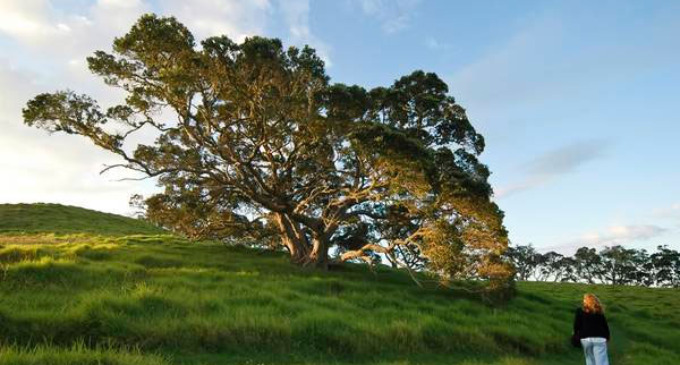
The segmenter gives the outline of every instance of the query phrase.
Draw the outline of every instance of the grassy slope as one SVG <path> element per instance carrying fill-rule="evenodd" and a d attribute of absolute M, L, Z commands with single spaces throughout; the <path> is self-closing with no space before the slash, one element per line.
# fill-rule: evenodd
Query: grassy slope
<path fill-rule="evenodd" d="M 32 364 L 49 363 L 76 364 L 211 364 L 215 363 L 280 364 L 379 363 L 384 364 L 581 364 L 581 353 L 567 345 L 573 311 L 583 291 L 594 291 L 606 302 L 614 337 L 611 352 L 615 364 L 680 364 L 680 312 L 680 292 L 674 290 L 536 283 L 520 284 L 520 294 L 505 308 L 490 308 L 462 292 L 426 290 L 415 287 L 403 273 L 385 269 L 372 273 L 362 266 L 349 265 L 338 271 L 324 273 L 291 267 L 284 256 L 275 253 L 225 247 L 210 242 L 194 243 L 160 233 L 137 221 L 119 218 L 107 220 L 107 215 L 71 207 L 55 206 L 0 206 L 0 278 L 0 344 L 0 364 Z M 81 217 L 73 223 L 61 217 Z M 83 228 L 90 233 L 76 235 Z"/>

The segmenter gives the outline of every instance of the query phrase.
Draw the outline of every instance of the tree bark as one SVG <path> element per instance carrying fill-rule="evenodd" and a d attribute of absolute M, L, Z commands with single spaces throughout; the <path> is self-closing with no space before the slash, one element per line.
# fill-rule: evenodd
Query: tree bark
<path fill-rule="evenodd" d="M 289 251 L 291 262 L 304 266 L 311 266 L 322 269 L 328 269 L 328 261 L 329 241 L 326 235 L 318 235 L 314 234 L 311 238 L 311 243 L 300 225 L 285 214 L 281 213 L 276 213 L 276 221 L 279 227 L 282 243 Z"/>

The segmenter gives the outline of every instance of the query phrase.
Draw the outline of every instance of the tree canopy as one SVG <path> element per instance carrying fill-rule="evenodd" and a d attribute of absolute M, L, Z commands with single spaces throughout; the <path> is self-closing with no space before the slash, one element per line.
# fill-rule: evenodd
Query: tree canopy
<path fill-rule="evenodd" d="M 366 89 L 360 86 L 331 83 L 322 61 L 311 47 L 284 49 L 280 40 L 252 36 L 239 44 L 224 36 L 209 37 L 197 44 L 191 32 L 174 18 L 145 15 L 123 36 L 114 40 L 112 53 L 98 51 L 87 59 L 90 70 L 111 86 L 126 91 L 125 103 L 105 109 L 90 97 L 70 91 L 40 94 L 28 102 L 23 112 L 26 125 L 87 137 L 95 144 L 122 157 L 122 163 L 115 165 L 156 178 L 163 191 L 143 200 L 149 220 L 192 237 L 236 239 L 256 245 L 280 245 L 289 252 L 293 263 L 326 267 L 332 255 L 340 261 L 385 259 L 394 266 L 425 270 L 450 278 L 480 278 L 502 280 L 509 277 L 511 269 L 501 258 L 508 242 L 501 209 L 493 202 L 488 168 L 477 159 L 485 147 L 483 137 L 473 128 L 464 110 L 449 93 L 447 85 L 436 74 L 416 71 L 395 81 L 391 86 Z M 154 142 L 129 148 L 124 142 L 148 127 L 158 131 Z"/>

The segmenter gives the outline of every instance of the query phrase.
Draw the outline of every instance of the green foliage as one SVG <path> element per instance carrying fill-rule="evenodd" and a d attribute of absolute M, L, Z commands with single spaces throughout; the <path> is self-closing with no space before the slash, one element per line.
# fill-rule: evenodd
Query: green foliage
<path fill-rule="evenodd" d="M 499 364 L 512 365 L 565 364 L 582 362 L 582 354 L 568 345 L 573 312 L 584 292 L 594 292 L 603 300 L 613 332 L 612 359 L 615 364 L 675 364 L 680 360 L 678 327 L 680 320 L 676 307 L 680 298 L 678 290 L 568 284 L 518 283 L 518 295 L 504 307 L 489 306 L 463 282 L 454 290 L 414 287 L 407 272 L 379 266 L 372 272 L 364 266 L 348 264 L 326 272 L 291 266 L 284 254 L 207 242 L 198 243 L 166 235 L 154 235 L 22 234 L 4 233 L 0 239 L 0 364 L 66 363 L 71 364 L 347 364 Z M 74 231 L 64 224 L 63 231 Z"/>

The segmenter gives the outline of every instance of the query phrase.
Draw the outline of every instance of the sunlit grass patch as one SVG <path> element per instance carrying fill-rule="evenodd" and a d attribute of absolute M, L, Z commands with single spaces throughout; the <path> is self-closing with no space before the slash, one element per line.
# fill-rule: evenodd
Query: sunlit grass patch
<path fill-rule="evenodd" d="M 47 251 L 38 245 L 23 246 L 15 245 L 0 248 L 0 265 L 5 264 L 5 265 L 24 261 L 33 261 L 38 259 L 43 256 L 47 255 Z"/>

